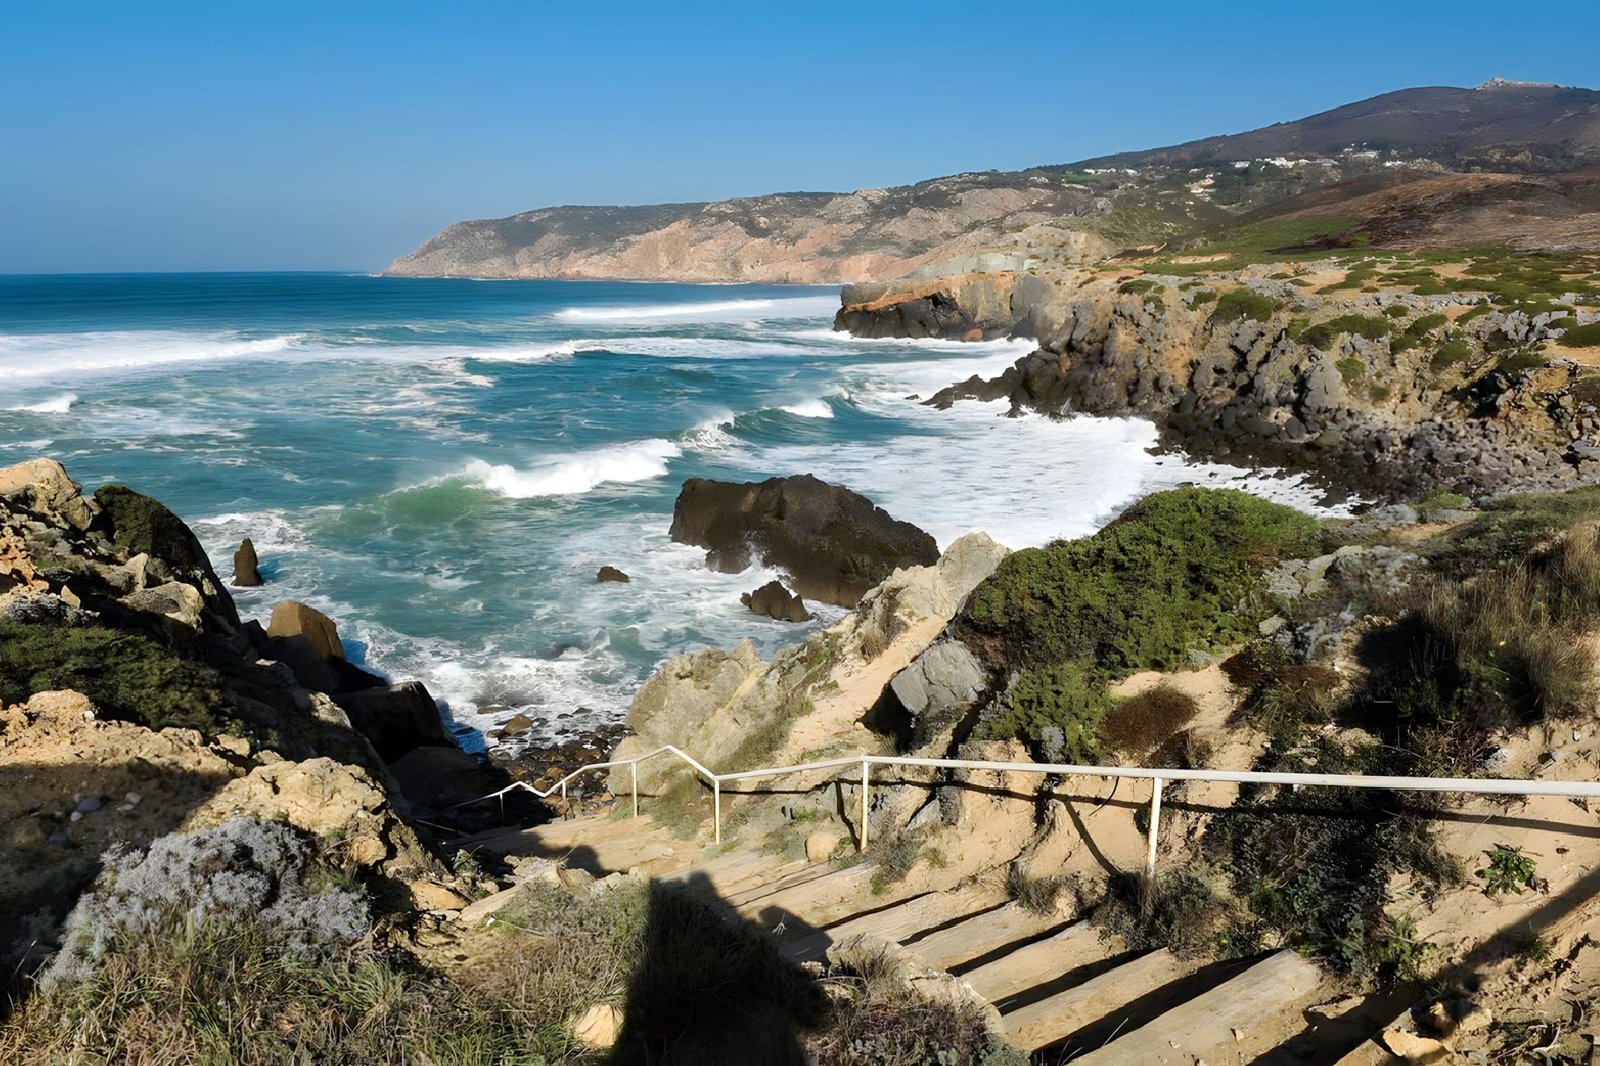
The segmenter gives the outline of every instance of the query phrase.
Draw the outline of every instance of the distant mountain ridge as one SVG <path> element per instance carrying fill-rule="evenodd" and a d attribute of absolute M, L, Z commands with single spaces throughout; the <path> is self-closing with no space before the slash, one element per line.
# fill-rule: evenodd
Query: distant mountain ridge
<path fill-rule="evenodd" d="M 1350 148 L 1380 149 L 1427 157 L 1448 165 L 1467 165 L 1479 161 L 1511 162 L 1524 150 L 1536 170 L 1558 171 L 1600 159 L 1600 90 L 1493 79 L 1475 88 L 1427 87 L 1399 90 L 1300 119 L 1237 134 L 1211 137 L 1169 147 L 1110 155 L 1071 164 L 1073 169 L 1133 166 L 1191 166 L 1270 157 L 1332 156 Z"/>
<path fill-rule="evenodd" d="M 828 283 L 1033 267 L 1100 259 L 1119 246 L 1219 230 L 1235 219 L 1294 209 L 1319 189 L 1335 199 L 1370 192 L 1357 178 L 1388 187 L 1439 174 L 1489 172 L 1530 176 L 1563 174 L 1600 161 L 1600 90 L 1492 80 L 1476 88 L 1428 87 L 1400 90 L 1258 130 L 1022 171 L 959 174 L 892 189 L 783 193 L 723 201 L 622 207 L 564 206 L 454 224 L 388 268 L 400 275 Z M 1565 246 L 1586 246 L 1593 179 L 1581 181 L 1576 206 L 1566 186 L 1530 199 L 1525 181 L 1516 192 L 1530 221 L 1496 226 L 1496 235 L 1514 245 L 1536 247 L 1557 229 Z M 1455 224 L 1429 230 L 1433 244 L 1455 240 Z M 1554 231 L 1536 223 L 1552 214 L 1564 220 Z M 1398 241 L 1417 227 L 1384 229 Z"/>

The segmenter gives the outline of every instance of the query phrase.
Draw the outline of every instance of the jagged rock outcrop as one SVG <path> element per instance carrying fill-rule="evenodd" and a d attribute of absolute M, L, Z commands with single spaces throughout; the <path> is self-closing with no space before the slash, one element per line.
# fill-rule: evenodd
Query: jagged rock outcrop
<path fill-rule="evenodd" d="M 686 481 L 676 501 L 670 535 L 674 541 L 708 548 L 707 565 L 725 572 L 740 572 L 754 561 L 785 571 L 797 595 L 849 607 L 898 567 L 933 564 L 939 555 L 933 538 L 910 523 L 896 520 L 862 495 L 806 475 L 742 484 L 695 478 Z"/>
<path fill-rule="evenodd" d="M 927 402 L 939 407 L 966 400 L 1006 400 L 1013 412 L 1140 414 L 1155 420 L 1170 442 L 1204 455 L 1317 471 L 1341 486 L 1405 496 L 1442 485 L 1470 493 L 1577 485 L 1600 473 L 1600 410 L 1577 386 L 1580 366 L 1559 356 L 1511 359 L 1503 353 L 1536 340 L 1560 340 L 1560 313 L 1482 312 L 1478 297 L 1375 294 L 1323 297 L 1250 268 L 1197 282 L 1174 277 L 1147 276 L 1132 290 L 1118 276 L 1081 273 L 1001 280 L 983 291 L 1011 294 L 1006 315 L 987 296 L 967 313 L 986 316 L 985 335 L 1009 324 L 1010 335 L 1037 338 L 1041 347 L 993 380 L 974 378 L 945 389 Z M 867 318 L 893 333 L 906 321 L 899 303 L 917 306 L 929 298 L 924 284 L 906 285 L 898 303 L 892 293 L 841 310 L 840 323 L 878 335 Z M 983 287 L 965 277 L 942 291 L 956 304 Z M 1580 324 L 1596 316 L 1579 311 Z"/>
<path fill-rule="evenodd" d="M 246 537 L 236 551 L 233 558 L 234 574 L 233 582 L 234 587 L 257 587 L 263 584 L 256 550 L 251 539 Z"/>
<path fill-rule="evenodd" d="M 774 580 L 749 593 L 740 594 L 740 601 L 754 613 L 779 621 L 803 622 L 812 618 L 802 598 L 789 592 L 781 582 Z"/>
<path fill-rule="evenodd" d="M 618 745 L 613 758 L 628 759 L 669 743 L 694 754 L 716 771 L 753 768 L 752 760 L 797 761 L 798 754 L 854 750 L 889 741 L 874 735 L 867 720 L 889 682 L 937 639 L 975 587 L 990 575 L 1009 552 L 984 533 L 958 538 L 933 565 L 899 569 L 865 595 L 851 613 L 826 631 L 763 662 L 749 640 L 728 651 L 710 649 L 669 659 L 638 691 L 626 721 L 633 734 Z M 679 768 L 657 762 L 640 766 L 641 788 L 652 788 L 681 776 Z M 631 785 L 627 772 L 612 775 L 611 789 L 625 792 Z"/>

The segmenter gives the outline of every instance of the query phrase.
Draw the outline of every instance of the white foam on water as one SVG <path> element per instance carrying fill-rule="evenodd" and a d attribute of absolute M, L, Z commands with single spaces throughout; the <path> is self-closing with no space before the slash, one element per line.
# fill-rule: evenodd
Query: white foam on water
<path fill-rule="evenodd" d="M 78 399 L 77 395 L 73 393 L 66 393 L 52 398 L 31 404 L 23 404 L 10 407 L 6 410 L 17 412 L 61 414 L 69 412 Z"/>
<path fill-rule="evenodd" d="M 148 331 L 101 331 L 28 335 L 0 335 L 0 379 L 26 380 L 38 378 L 59 380 L 68 377 L 139 369 L 152 366 L 270 356 L 287 351 L 304 339 L 304 334 L 286 334 L 260 338 L 245 338 L 234 332 Z"/>
<path fill-rule="evenodd" d="M 737 417 L 733 411 L 724 410 L 700 422 L 683 436 L 683 445 L 696 450 L 719 450 L 734 446 L 737 442 L 730 432 Z"/>
<path fill-rule="evenodd" d="M 833 408 L 823 399 L 819 398 L 790 405 L 782 405 L 778 409 L 798 417 L 830 419 L 834 417 Z"/>
<path fill-rule="evenodd" d="M 491 464 L 482 460 L 473 460 L 464 471 L 465 476 L 506 497 L 516 499 L 585 493 L 603 484 L 640 482 L 666 476 L 668 460 L 683 455 L 678 444 L 659 438 L 651 438 L 540 462 L 525 471 L 507 464 Z"/>
<path fill-rule="evenodd" d="M 556 312 L 553 317 L 563 322 L 623 322 L 656 321 L 700 322 L 769 320 L 831 316 L 839 305 L 837 295 L 819 296 L 744 299 L 691 303 L 681 303 L 591 308 L 573 307 Z"/>

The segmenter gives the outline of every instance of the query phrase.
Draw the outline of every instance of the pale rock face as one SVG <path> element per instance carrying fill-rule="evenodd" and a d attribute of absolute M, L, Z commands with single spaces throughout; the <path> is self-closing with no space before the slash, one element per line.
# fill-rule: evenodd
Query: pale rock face
<path fill-rule="evenodd" d="M 70 478 L 61 464 L 54 460 L 41 458 L 24 462 L 0 471 L 0 498 L 17 504 L 49 520 L 55 520 L 80 531 L 86 530 L 100 511 L 94 501 L 81 497 L 81 486 Z"/>
<path fill-rule="evenodd" d="M 344 658 L 335 623 L 321 612 L 298 601 L 286 600 L 275 605 L 267 632 L 269 637 L 276 638 L 305 637 L 315 655 L 325 662 Z"/>

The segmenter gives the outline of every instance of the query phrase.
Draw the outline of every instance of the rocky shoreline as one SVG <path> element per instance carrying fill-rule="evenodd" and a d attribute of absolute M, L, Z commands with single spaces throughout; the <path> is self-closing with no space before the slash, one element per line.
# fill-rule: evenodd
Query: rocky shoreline
<path fill-rule="evenodd" d="M 1013 338 L 1037 340 L 1040 348 L 994 379 L 958 382 L 926 401 L 941 408 L 963 400 L 1008 400 L 1011 413 L 1134 415 L 1154 420 L 1167 444 L 1195 455 L 1309 472 L 1327 485 L 1377 498 L 1408 498 L 1441 488 L 1475 495 L 1567 488 L 1592 481 L 1600 470 L 1600 421 L 1588 383 L 1580 383 L 1581 358 L 1559 344 L 1566 329 L 1600 320 L 1597 312 L 1559 308 L 1536 313 L 1492 308 L 1482 297 L 1373 292 L 1339 296 L 1318 294 L 1341 269 L 1333 262 L 1307 265 L 1302 280 L 1270 276 L 1265 266 L 1205 277 L 1089 273 L 961 275 L 934 287 L 925 282 L 845 286 L 834 328 L 864 337 Z"/>

